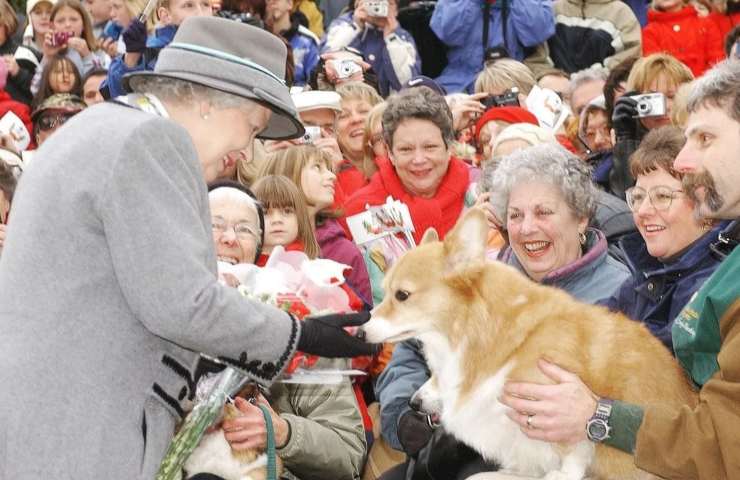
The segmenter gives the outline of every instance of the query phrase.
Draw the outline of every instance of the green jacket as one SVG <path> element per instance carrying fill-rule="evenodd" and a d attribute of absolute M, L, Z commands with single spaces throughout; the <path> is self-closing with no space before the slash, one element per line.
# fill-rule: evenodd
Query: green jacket
<path fill-rule="evenodd" d="M 735 248 L 679 315 L 673 328 L 673 342 L 677 358 L 696 385 L 700 386 L 699 403 L 693 410 L 687 406 L 675 411 L 616 402 L 612 414 L 613 437 L 605 443 L 635 454 L 635 462 L 638 467 L 667 479 L 732 480 L 740 478 L 740 444 L 737 433 L 740 429 L 740 416 L 738 410 L 740 401 L 740 248 Z"/>
<path fill-rule="evenodd" d="M 283 473 L 283 478 L 306 480 L 340 480 L 359 479 L 366 450 L 366 442 L 362 420 L 351 384 L 348 378 L 344 378 L 341 383 L 336 385 L 316 384 L 296 384 L 274 383 L 270 391 L 272 396 L 271 405 L 289 423 L 291 432 L 287 444 L 276 451 L 288 472 Z M 315 368 L 331 368 L 344 369 L 348 368 L 348 361 L 342 360 L 320 359 Z"/>

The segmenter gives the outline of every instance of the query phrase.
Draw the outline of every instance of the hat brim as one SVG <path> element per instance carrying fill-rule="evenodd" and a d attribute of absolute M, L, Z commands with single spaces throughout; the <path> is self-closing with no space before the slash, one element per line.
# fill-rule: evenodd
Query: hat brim
<path fill-rule="evenodd" d="M 258 137 L 262 139 L 280 140 L 296 138 L 301 136 L 305 133 L 305 129 L 299 120 L 278 105 L 284 103 L 283 99 L 278 98 L 259 88 L 249 89 L 239 87 L 230 82 L 226 82 L 197 74 L 185 72 L 163 72 L 141 71 L 139 72 L 131 72 L 123 77 L 122 84 L 125 91 L 131 92 L 130 79 L 138 77 L 159 77 L 183 80 L 258 102 L 273 112 L 266 128 Z"/>

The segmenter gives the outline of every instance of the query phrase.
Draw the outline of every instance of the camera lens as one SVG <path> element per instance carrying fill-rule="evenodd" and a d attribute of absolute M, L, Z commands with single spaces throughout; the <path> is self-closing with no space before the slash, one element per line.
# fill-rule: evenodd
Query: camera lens
<path fill-rule="evenodd" d="M 652 109 L 652 107 L 649 101 L 642 100 L 637 103 L 637 110 L 639 114 L 644 115 L 649 113 Z"/>

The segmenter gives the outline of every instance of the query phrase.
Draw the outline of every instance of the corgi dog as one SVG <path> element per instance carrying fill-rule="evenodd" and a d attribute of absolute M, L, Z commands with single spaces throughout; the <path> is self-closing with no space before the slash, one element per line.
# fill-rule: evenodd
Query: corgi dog
<path fill-rule="evenodd" d="M 487 460 L 497 462 L 505 473 L 554 480 L 658 478 L 637 469 L 631 456 L 619 450 L 586 440 L 572 445 L 555 444 L 529 439 L 506 414 L 507 408 L 499 400 L 505 381 L 519 381 L 543 384 L 553 384 L 537 367 L 537 359 L 544 358 L 578 375 L 596 395 L 621 400 L 640 405 L 695 406 L 697 398 L 683 371 L 667 349 L 641 324 L 602 307 L 581 303 L 562 290 L 537 284 L 515 269 L 500 262 L 487 262 L 484 254 L 488 228 L 484 215 L 477 209 L 469 210 L 441 243 L 432 229 L 426 232 L 419 246 L 405 254 L 389 271 L 384 280 L 385 296 L 363 328 L 368 342 L 396 342 L 417 337 L 422 343 L 432 377 L 419 391 L 425 411 L 438 409 L 442 426 L 461 441 L 475 449 Z"/>
<path fill-rule="evenodd" d="M 185 462 L 184 467 L 186 474 L 184 478 L 188 478 L 198 473 L 209 473 L 217 475 L 225 480 L 267 480 L 267 456 L 265 452 L 253 449 L 234 451 L 224 436 L 224 431 L 220 428 L 205 434 L 198 445 Z M 256 384 L 248 384 L 238 395 L 248 399 L 254 398 L 261 392 Z M 223 419 L 232 419 L 242 415 L 233 403 L 225 403 L 223 415 Z M 277 474 L 279 478 L 283 469 L 282 460 L 276 456 Z"/>

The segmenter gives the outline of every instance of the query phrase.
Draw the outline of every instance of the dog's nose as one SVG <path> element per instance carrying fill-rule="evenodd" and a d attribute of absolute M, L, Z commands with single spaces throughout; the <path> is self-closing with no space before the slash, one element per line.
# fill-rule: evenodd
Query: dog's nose
<path fill-rule="evenodd" d="M 419 413 L 424 413 L 423 408 L 422 400 L 418 390 L 412 395 L 408 403 L 412 410 L 413 410 Z"/>

